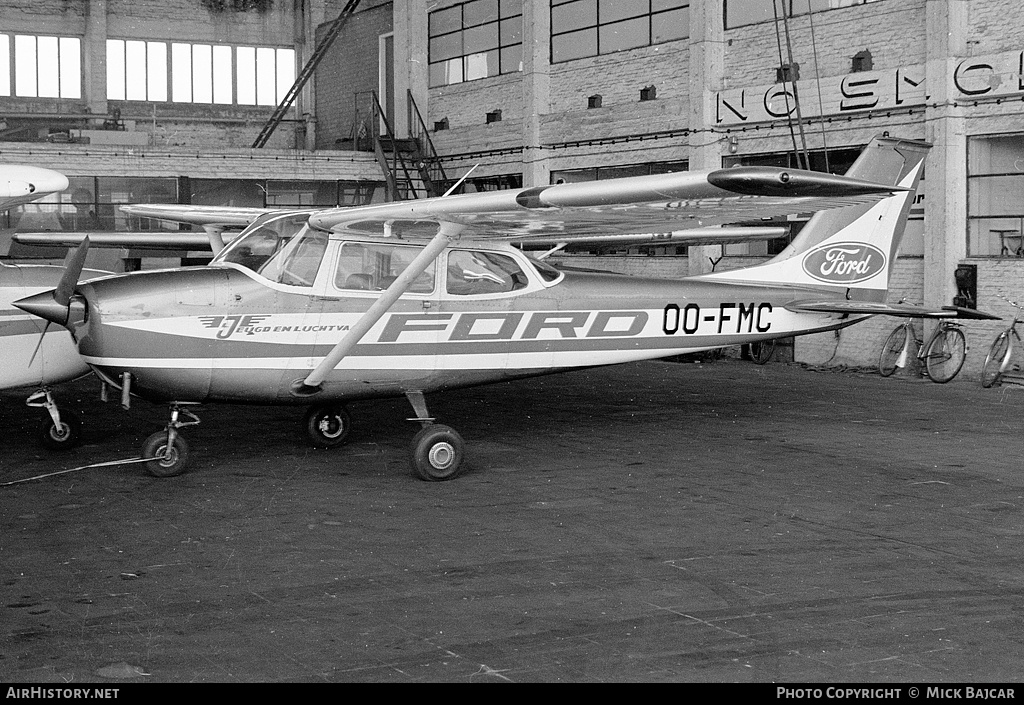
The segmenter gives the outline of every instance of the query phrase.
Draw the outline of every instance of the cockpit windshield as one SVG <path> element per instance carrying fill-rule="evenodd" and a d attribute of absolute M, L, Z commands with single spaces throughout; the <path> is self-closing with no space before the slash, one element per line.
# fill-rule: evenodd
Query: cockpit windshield
<path fill-rule="evenodd" d="M 214 259 L 214 263 L 231 262 L 247 268 L 274 282 L 290 285 L 312 287 L 328 243 L 328 234 L 308 227 L 308 213 L 274 217 L 268 219 L 237 238 Z"/>

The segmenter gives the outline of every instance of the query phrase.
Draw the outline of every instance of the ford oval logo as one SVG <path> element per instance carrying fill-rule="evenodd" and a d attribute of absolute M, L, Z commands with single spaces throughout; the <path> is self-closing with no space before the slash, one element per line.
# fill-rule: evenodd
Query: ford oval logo
<path fill-rule="evenodd" d="M 838 243 L 821 246 L 810 251 L 805 255 L 802 263 L 804 271 L 813 278 L 826 283 L 851 284 L 865 281 L 882 272 L 886 265 L 886 255 L 871 244 L 851 243 Z"/>

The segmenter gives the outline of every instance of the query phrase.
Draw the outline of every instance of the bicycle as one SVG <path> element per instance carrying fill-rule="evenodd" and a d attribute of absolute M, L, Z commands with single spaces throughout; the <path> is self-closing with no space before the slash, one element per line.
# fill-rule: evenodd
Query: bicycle
<path fill-rule="evenodd" d="M 966 340 L 961 326 L 946 319 L 941 319 L 933 332 L 924 343 L 918 337 L 911 318 L 907 318 L 905 322 L 896 327 L 890 334 L 883 345 L 879 358 L 878 367 L 880 374 L 885 377 L 892 375 L 897 369 L 906 367 L 911 355 L 911 344 L 917 348 L 916 357 L 930 379 L 937 383 L 947 383 L 956 377 L 963 365 L 966 355 Z M 907 303 L 901 299 L 900 304 Z"/>
<path fill-rule="evenodd" d="M 993 342 L 983 365 L 981 379 L 983 387 L 988 388 L 998 383 L 1005 378 L 1013 378 L 1014 382 L 1024 383 L 1024 374 L 1012 374 L 1012 372 L 1020 372 L 1021 368 L 1020 364 L 1015 365 L 1011 373 L 1007 374 L 1014 352 L 1014 337 L 1019 347 L 1022 338 L 1017 330 L 1017 325 L 1022 322 L 1023 305 L 1000 296 L 1018 310 L 1011 325 L 999 334 Z"/>

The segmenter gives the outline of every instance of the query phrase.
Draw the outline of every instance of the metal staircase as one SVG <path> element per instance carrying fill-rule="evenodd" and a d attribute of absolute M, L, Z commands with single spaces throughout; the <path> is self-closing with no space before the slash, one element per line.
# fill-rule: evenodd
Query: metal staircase
<path fill-rule="evenodd" d="M 372 121 L 374 151 L 386 179 L 388 200 L 408 200 L 442 195 L 447 186 L 448 178 L 410 91 L 407 95 L 411 136 L 402 138 L 396 136 L 390 121 L 385 114 L 376 93 L 372 93 Z"/>
<path fill-rule="evenodd" d="M 338 17 L 331 24 L 315 48 L 314 51 L 289 90 L 265 125 L 252 145 L 253 148 L 263 148 L 282 121 L 302 89 L 315 72 L 317 67 L 341 31 L 347 20 L 354 12 L 360 0 L 348 0 Z"/>

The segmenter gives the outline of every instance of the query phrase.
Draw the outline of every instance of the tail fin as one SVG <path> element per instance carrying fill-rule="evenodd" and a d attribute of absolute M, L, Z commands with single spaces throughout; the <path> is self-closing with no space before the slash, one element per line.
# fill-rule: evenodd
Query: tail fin
<path fill-rule="evenodd" d="M 744 269 L 706 275 L 702 279 L 737 281 L 756 283 L 843 287 L 851 290 L 851 299 L 883 300 L 921 174 L 924 160 L 930 145 L 919 141 L 883 137 L 872 140 L 849 170 L 847 176 L 906 189 L 873 204 L 854 206 L 816 213 L 785 250 L 768 262 Z"/>

